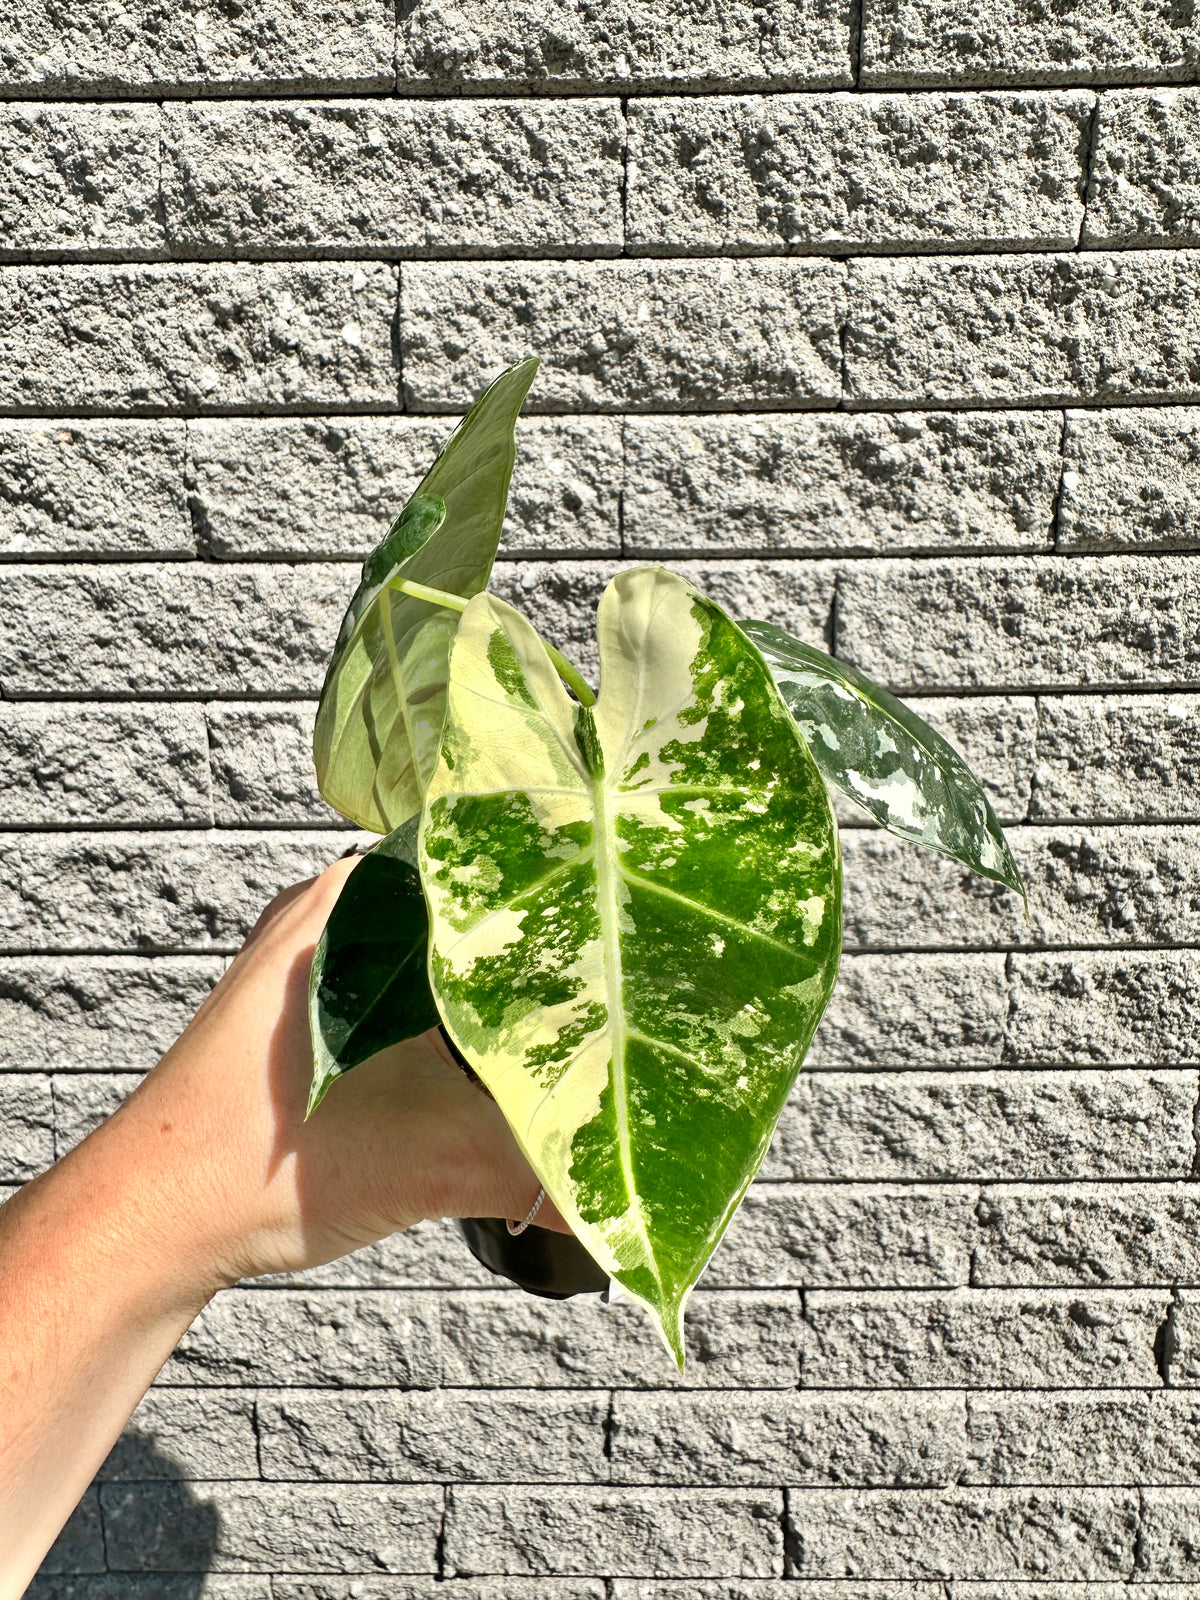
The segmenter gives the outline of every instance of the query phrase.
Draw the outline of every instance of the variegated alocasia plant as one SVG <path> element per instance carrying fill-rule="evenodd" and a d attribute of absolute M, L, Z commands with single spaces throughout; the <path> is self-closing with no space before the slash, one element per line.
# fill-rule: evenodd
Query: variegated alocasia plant
<path fill-rule="evenodd" d="M 835 982 L 841 943 L 841 859 L 828 786 L 846 793 L 886 827 L 1023 893 L 1020 875 L 983 789 L 954 750 L 900 702 L 847 666 L 764 623 L 739 624 L 681 577 L 656 566 L 622 572 L 605 591 L 597 616 L 600 694 L 521 615 L 487 591 L 512 469 L 514 421 L 537 364 L 528 361 L 501 376 L 464 420 L 365 569 L 338 639 L 318 717 L 315 747 L 321 791 L 348 818 L 385 835 L 348 881 L 314 957 L 310 997 L 315 1063 L 310 1112 L 339 1076 L 387 1045 L 440 1024 L 496 1100 L 541 1182 L 596 1263 L 646 1306 L 681 1365 L 685 1302 L 758 1168 Z"/>

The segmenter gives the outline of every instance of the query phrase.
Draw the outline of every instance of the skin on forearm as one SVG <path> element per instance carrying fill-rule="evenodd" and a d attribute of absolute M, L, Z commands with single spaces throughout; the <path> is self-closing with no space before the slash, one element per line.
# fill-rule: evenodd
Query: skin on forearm
<path fill-rule="evenodd" d="M 383 1051 L 339 1083 L 309 1122 L 303 1121 L 312 1062 L 306 987 L 316 941 L 353 862 L 340 862 L 314 882 L 280 895 L 183 1035 L 123 1107 L 54 1168 L 0 1208 L 0 1600 L 16 1600 L 180 1336 L 216 1291 L 241 1279 L 319 1265 L 425 1218 L 474 1215 L 520 1217 L 527 1212 L 539 1187 L 497 1109 L 454 1065 L 436 1032 Z M 547 1203 L 538 1223 L 564 1226 Z"/>

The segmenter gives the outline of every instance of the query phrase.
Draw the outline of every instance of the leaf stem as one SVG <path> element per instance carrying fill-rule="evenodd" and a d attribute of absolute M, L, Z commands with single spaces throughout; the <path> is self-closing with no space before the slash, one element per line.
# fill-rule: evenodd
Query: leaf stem
<path fill-rule="evenodd" d="M 389 587 L 408 596 L 451 609 L 459 613 L 464 612 L 468 603 L 467 599 L 455 594 L 437 589 L 411 580 L 395 579 Z M 568 685 L 582 705 L 589 708 L 595 705 L 597 698 L 576 667 L 553 645 L 543 640 L 544 645 L 551 660 L 563 681 Z"/>

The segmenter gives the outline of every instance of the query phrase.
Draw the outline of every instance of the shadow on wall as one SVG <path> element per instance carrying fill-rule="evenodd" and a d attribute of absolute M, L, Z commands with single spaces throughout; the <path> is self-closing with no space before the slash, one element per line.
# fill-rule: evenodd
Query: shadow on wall
<path fill-rule="evenodd" d="M 220 1519 L 215 1507 L 197 1497 L 179 1465 L 150 1437 L 132 1428 L 123 1433 L 106 1462 L 102 1476 L 94 1482 L 46 1558 L 24 1600 L 134 1600 L 201 1600 L 218 1542 Z M 145 1574 L 140 1583 L 128 1581 L 135 1574 Z M 157 1583 L 150 1574 L 164 1575 Z"/>

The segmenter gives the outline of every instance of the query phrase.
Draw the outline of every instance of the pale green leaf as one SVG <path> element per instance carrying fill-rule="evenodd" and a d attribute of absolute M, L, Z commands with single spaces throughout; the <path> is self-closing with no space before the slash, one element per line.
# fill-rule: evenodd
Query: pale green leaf
<path fill-rule="evenodd" d="M 314 735 L 314 755 L 320 792 L 330 805 L 365 829 L 386 834 L 420 811 L 423 786 L 434 764 L 444 715 L 446 662 L 458 615 L 388 587 L 401 578 L 468 598 L 487 586 L 503 524 L 514 457 L 514 424 L 539 363 L 531 358 L 510 368 L 487 389 L 451 437 L 383 542 L 364 564 L 362 579 L 346 613 L 326 675 Z"/>
<path fill-rule="evenodd" d="M 763 622 L 746 622 L 742 628 L 763 655 L 824 777 L 888 830 L 941 853 L 1025 896 L 1024 884 L 1001 827 L 981 785 L 955 749 L 901 701 L 851 667 Z"/>
<path fill-rule="evenodd" d="M 619 576 L 598 609 L 601 690 L 593 713 L 568 697 L 539 637 L 519 614 L 487 594 L 471 600 L 454 644 L 442 756 L 429 787 L 421 832 L 421 869 L 431 912 L 431 978 L 444 1022 L 458 1046 L 497 1099 L 528 1158 L 574 1232 L 601 1266 L 649 1307 L 680 1362 L 683 1306 L 760 1163 L 834 982 L 840 947 L 841 870 L 836 829 L 825 787 L 758 653 L 721 609 L 664 569 L 642 568 Z"/>
<path fill-rule="evenodd" d="M 311 1116 L 333 1083 L 341 1076 L 382 1049 L 435 1027 L 440 1019 L 429 986 L 427 966 L 428 917 L 416 861 L 416 818 L 369 850 L 346 881 L 318 943 L 310 972 L 309 1008 L 314 1064 L 307 1114 Z"/>

